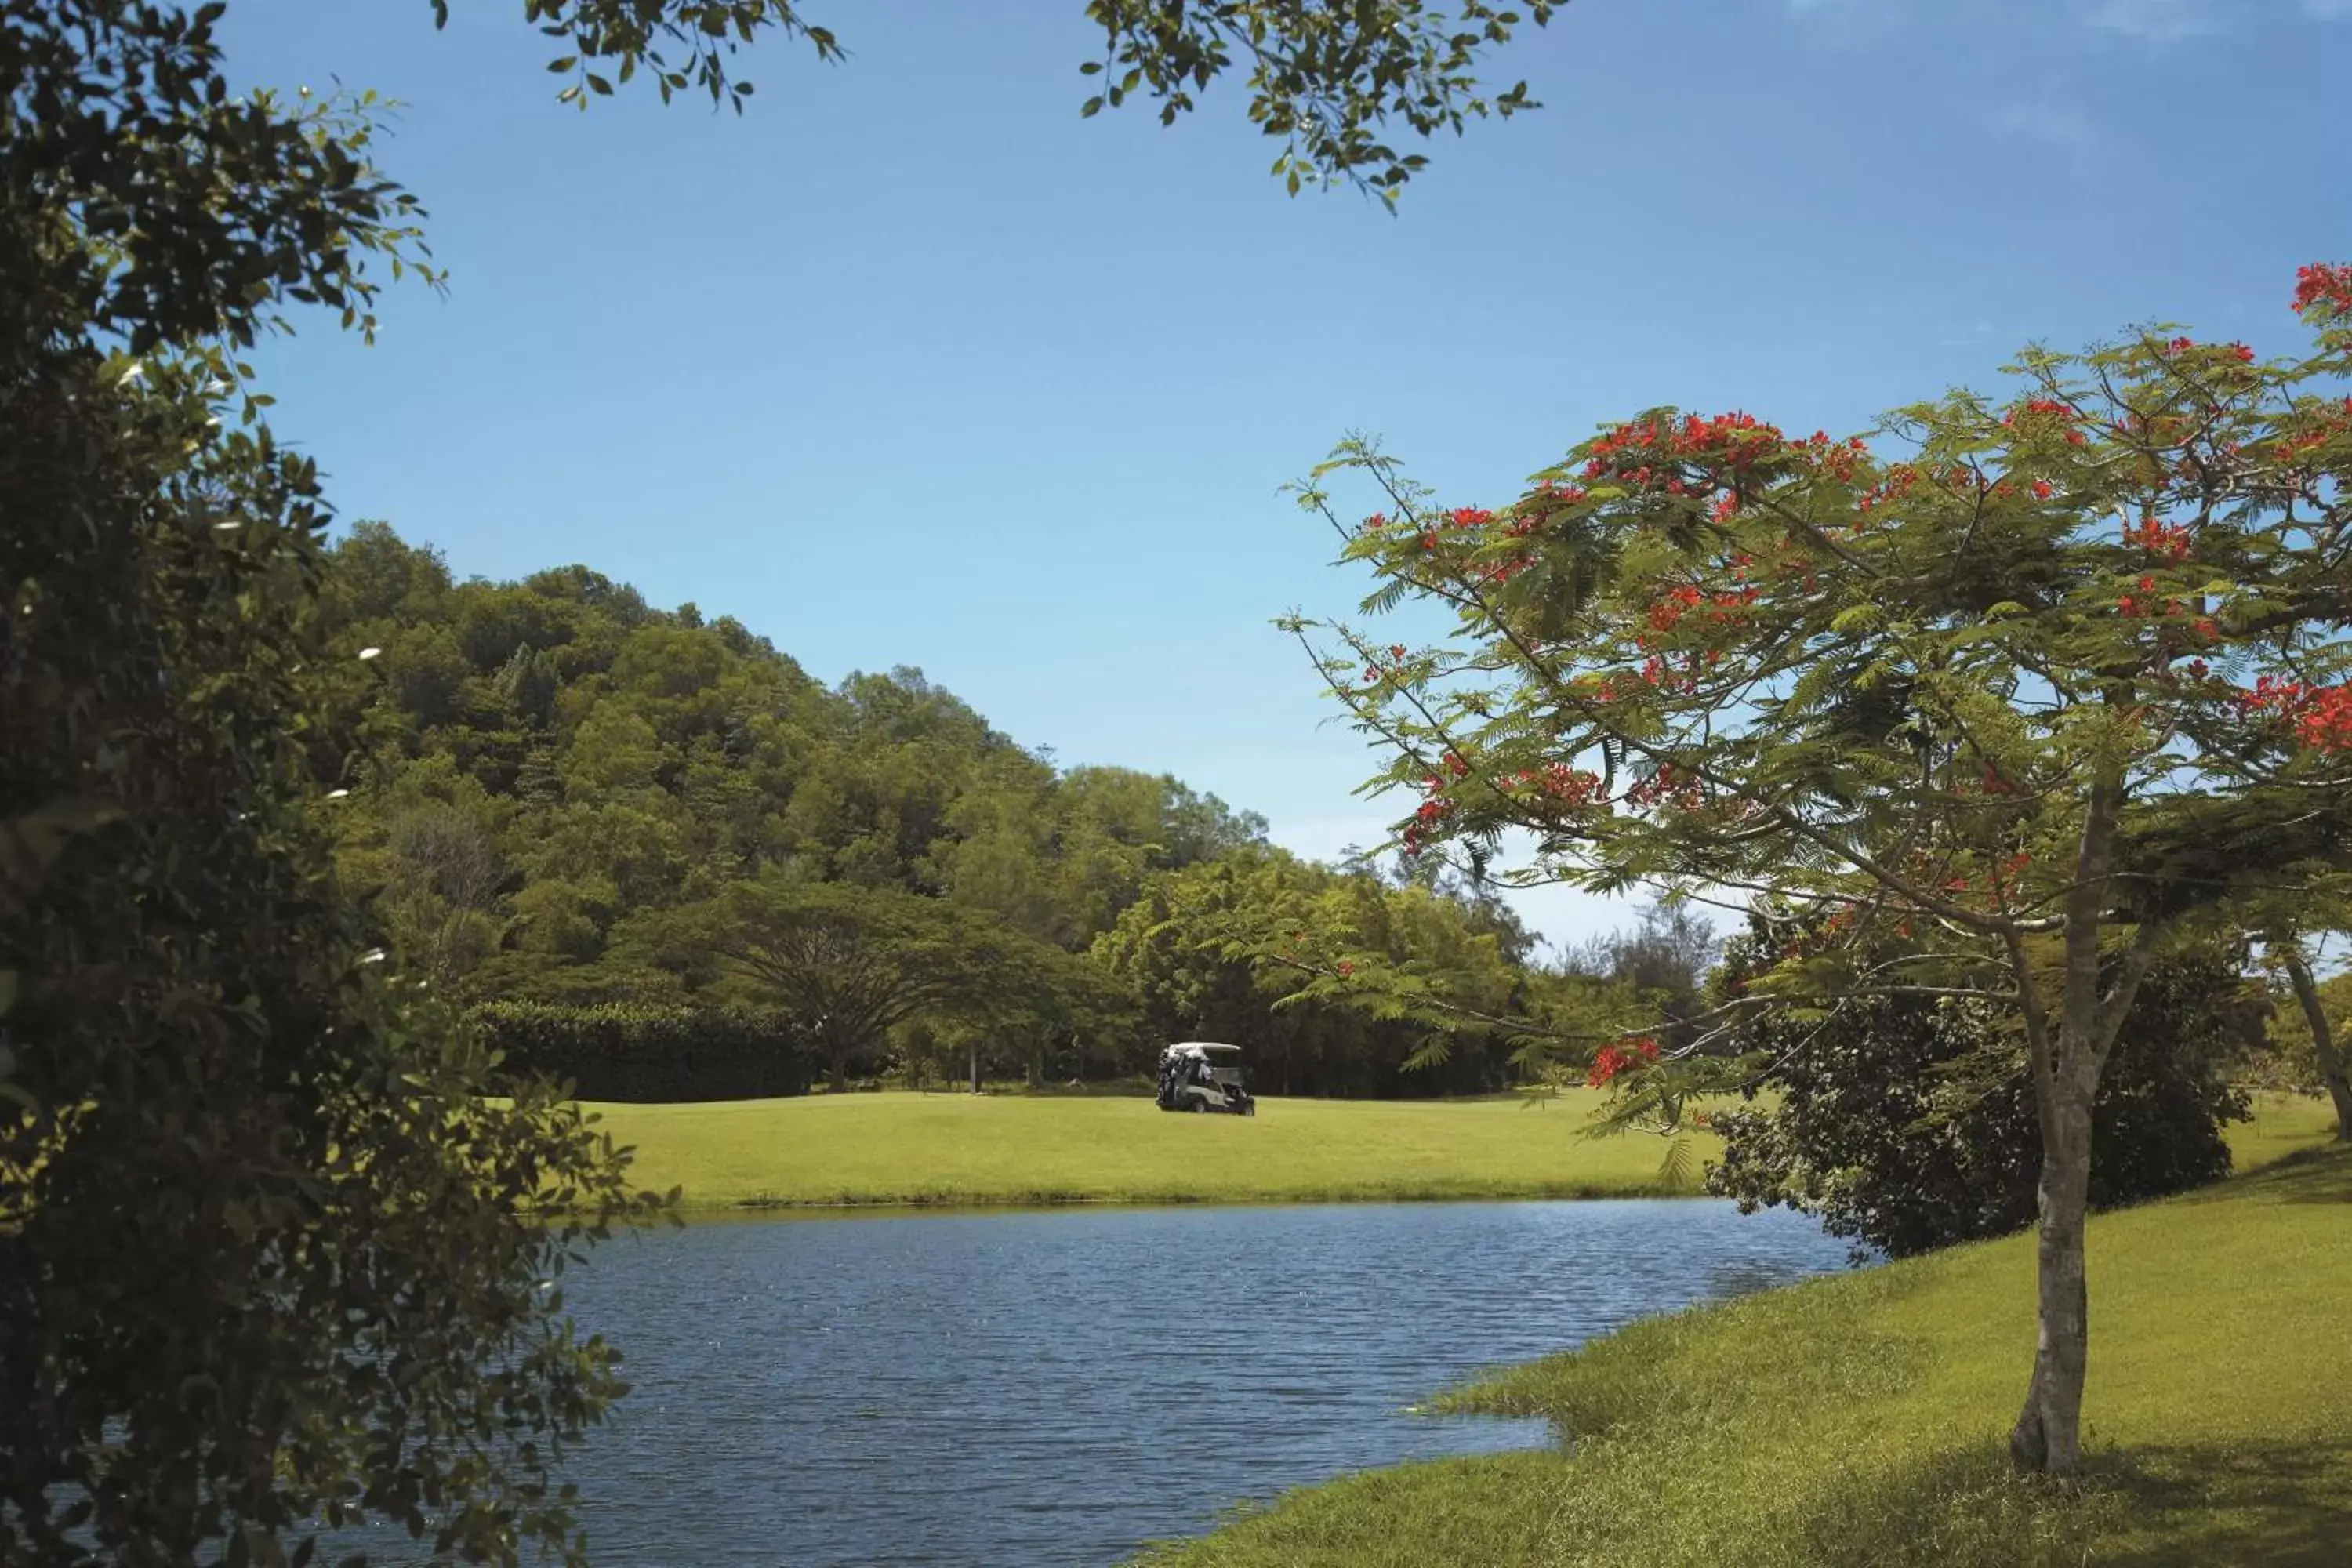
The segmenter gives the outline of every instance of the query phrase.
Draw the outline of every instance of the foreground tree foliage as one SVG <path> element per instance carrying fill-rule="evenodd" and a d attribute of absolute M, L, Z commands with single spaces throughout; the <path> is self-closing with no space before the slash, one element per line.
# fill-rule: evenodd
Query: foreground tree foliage
<path fill-rule="evenodd" d="M 555 1282 L 579 1245 L 632 1205 L 616 1153 L 539 1087 L 494 1079 L 488 1058 L 396 983 L 332 879 L 317 779 L 341 783 L 350 674 L 318 612 L 327 511 L 310 465 L 273 443 L 240 352 L 308 306 L 372 336 L 376 263 L 434 279 L 410 199 L 371 164 L 372 100 L 233 92 L 214 35 L 225 8 L 100 0 L 0 0 L 0 1560 L 22 1563 L 309 1561 L 312 1529 L 386 1517 L 448 1559 L 509 1563 L 532 1540 L 573 1562 L 585 1552 L 551 1468 L 620 1390 L 609 1347 L 574 1339 Z M 1415 165 L 1373 140 L 1391 113 L 1423 132 L 1486 111 L 1467 68 L 1517 17 L 1467 4 L 1468 32 L 1413 1 L 1336 9 L 1236 3 L 1192 9 L 1097 5 L 1122 99 L 1141 85 L 1173 115 L 1242 48 L 1251 58 L 1260 120 L 1310 172 L 1393 191 Z M 636 75 L 742 96 L 719 62 L 766 27 L 838 47 L 779 0 L 527 0 L 524 16 L 574 45 L 580 100 Z M 462 801 L 422 794 L 383 836 L 425 973 L 454 977 L 488 949 L 500 868 Z M 545 700 L 550 683 L 533 654 L 505 672 L 519 708 Z M 551 1201 L 591 1218 L 541 1226 L 525 1214 Z"/>
<path fill-rule="evenodd" d="M 528 1084 L 495 1102 L 486 1059 L 381 977 L 381 954 L 336 892 L 324 841 L 305 820 L 312 754 L 339 749 L 314 721 L 336 677 L 311 616 L 327 516 L 310 467 L 236 416 L 230 354 L 278 301 L 323 300 L 365 313 L 355 257 L 404 246 L 404 205 L 366 168 L 363 120 L 225 93 L 205 13 L 97 5 L 16 5 L 0 19 L 0 1559 L 19 1563 L 283 1562 L 311 1527 L 386 1517 L 466 1561 L 511 1561 L 526 1539 L 577 1557 L 571 1502 L 548 1468 L 620 1391 L 610 1348 L 574 1335 L 554 1284 L 580 1245 L 632 1205 L 611 1146 Z M 524 1212 L 552 1199 L 588 1216 L 544 1226 Z"/>
<path fill-rule="evenodd" d="M 2041 1141 L 2022 1041 L 2011 1009 L 1979 997 L 1899 995 L 1858 1000 L 1817 1021 L 1770 1011 L 1742 1021 L 1740 1049 L 1772 1061 L 1769 1077 L 1752 1087 L 1749 1107 L 1712 1116 L 1726 1152 L 1706 1173 L 1709 1191 L 1737 1199 L 1745 1211 L 1780 1205 L 1821 1216 L 1829 1232 L 1896 1257 L 2025 1228 L 2034 1220 Z M 2227 1175 L 2231 1162 L 2222 1126 L 2249 1110 L 2227 1073 L 2261 1031 L 2263 1004 L 2239 952 L 2218 949 L 2158 959 L 2145 977 L 2094 1100 L 2089 1203 L 2095 1210 L 2165 1196 Z M 1718 986 L 1733 987 L 1769 969 L 1787 935 L 1760 919 L 1731 944 Z M 2040 982 L 2054 993 L 2053 963 Z"/>
<path fill-rule="evenodd" d="M 1103 34 L 1103 56 L 1079 66 L 1101 89 L 1080 105 L 1084 117 L 1138 99 L 1157 104 L 1163 125 L 1195 109 L 1198 95 L 1245 59 L 1249 121 L 1284 146 L 1272 169 L 1295 195 L 1305 184 L 1349 184 L 1393 201 L 1426 157 L 1396 150 L 1382 140 L 1393 121 L 1423 139 L 1445 129 L 1459 134 L 1471 118 L 1505 117 L 1537 107 L 1522 81 L 1488 98 L 1475 71 L 1484 51 L 1507 42 L 1523 21 L 1546 26 L 1563 0 L 1520 0 L 1515 6 L 1465 0 L 1450 12 L 1417 0 L 1085 0 L 1085 16 Z M 764 32 L 805 42 L 821 60 L 838 64 L 849 57 L 839 37 L 790 0 L 526 0 L 525 15 L 567 52 L 551 60 L 549 70 L 567 79 L 558 97 L 583 109 L 645 70 L 663 100 L 691 88 L 740 110 L 753 87 L 730 73 L 730 58 Z M 431 0 L 437 22 L 446 25 L 450 0 Z"/>
<path fill-rule="evenodd" d="M 1611 890 L 1647 882 L 1701 896 L 1764 892 L 1819 921 L 1675 1049 L 1604 1047 L 1626 1114 L 1674 1118 L 1691 1092 L 1738 1086 L 1761 1068 L 1737 1049 L 1743 1017 L 1779 1008 L 1810 1018 L 1887 997 L 1969 996 L 2011 1009 L 2022 1034 L 2041 1141 L 2039 1351 L 2011 1447 L 2022 1466 L 2074 1471 L 2089 1321 L 2082 1242 L 2100 1079 L 2150 964 L 2184 944 L 2258 921 L 2295 889 L 2340 874 L 2352 854 L 2352 407 L 2335 381 L 2352 362 L 2352 268 L 2309 267 L 2294 296 L 2317 348 L 2287 363 L 2154 329 L 2079 356 L 2032 350 L 2000 399 L 1962 392 L 1891 415 L 1874 439 L 1790 436 L 1753 416 L 1654 410 L 1604 429 L 1504 508 L 1443 507 L 1376 449 L 1349 444 L 1305 493 L 1382 580 L 1368 611 L 1415 601 L 1453 613 L 1453 636 L 1418 647 L 1340 626 L 1338 647 L 1313 648 L 1337 695 L 1395 759 L 1381 782 L 1422 794 L 1401 835 L 1412 850 L 1460 843 L 1490 854 L 1508 829 L 1535 836 L 1535 875 Z M 1342 470 L 1371 480 L 1381 510 L 1343 522 L 1323 486 Z M 2045 938 L 2059 948 L 2062 982 L 2045 996 L 2033 955 Z"/>

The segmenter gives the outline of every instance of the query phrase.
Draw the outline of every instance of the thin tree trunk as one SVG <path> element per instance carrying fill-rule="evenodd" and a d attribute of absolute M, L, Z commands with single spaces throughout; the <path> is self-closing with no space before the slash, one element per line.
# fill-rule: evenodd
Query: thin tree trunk
<path fill-rule="evenodd" d="M 2038 1192 L 2037 1279 L 2037 1347 L 2027 1398 L 2009 1441 L 2013 1460 L 2021 1468 L 2050 1474 L 2073 1474 L 2081 1468 L 2080 1412 L 2087 1369 L 2088 1323 L 2084 1236 L 2090 1163 L 2091 1112 L 2088 1100 L 2062 1091 L 2053 1119 L 2055 1136 L 2045 1139 Z"/>
<path fill-rule="evenodd" d="M 973 1096 L 982 1095 L 982 1088 L 976 1037 L 968 1042 L 968 1055 L 970 1090 Z"/>
<path fill-rule="evenodd" d="M 2312 1034 L 2320 1076 L 2333 1103 L 2336 1118 L 2336 1137 L 2339 1142 L 2352 1142 L 2352 1079 L 2348 1079 L 2345 1063 L 2336 1047 L 2328 1018 L 2310 971 L 2298 946 L 2291 942 L 2285 944 L 2285 967 Z"/>
<path fill-rule="evenodd" d="M 2063 988 L 2054 1030 L 2039 994 L 2021 936 L 2010 932 L 2007 942 L 2023 1016 L 2043 1156 L 2037 1191 L 2037 1349 L 2026 1399 L 2009 1440 L 2012 1459 L 2021 1468 L 2054 1475 L 2071 1475 L 2081 1468 L 2080 1414 L 2087 1367 L 2089 1328 L 2084 1242 L 2090 1169 L 2092 1113 L 2100 1076 L 2148 963 L 2152 930 L 2140 931 L 2112 992 L 2102 995 L 2100 935 L 2109 895 L 2106 884 L 2119 781 L 2110 774 L 2097 778 L 2090 789 L 2065 914 Z"/>
<path fill-rule="evenodd" d="M 830 1054 L 830 1086 L 832 1093 L 840 1094 L 847 1091 L 847 1079 L 846 1064 L 848 1052 L 837 1048 Z"/>

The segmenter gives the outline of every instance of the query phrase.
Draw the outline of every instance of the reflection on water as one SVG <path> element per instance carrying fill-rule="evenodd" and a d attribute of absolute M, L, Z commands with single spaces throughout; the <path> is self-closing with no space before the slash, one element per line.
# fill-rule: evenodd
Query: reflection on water
<path fill-rule="evenodd" d="M 1234 1503 L 1366 1466 L 1547 1442 L 1541 1424 L 1411 1416 L 1404 1407 L 1478 1370 L 1559 1350 L 1638 1316 L 1843 1266 L 1844 1246 L 1785 1213 L 1740 1218 L 1726 1202 L 1653 1200 L 958 1214 L 842 1222 L 697 1225 L 615 1242 L 569 1292 L 583 1320 L 623 1343 L 635 1392 L 568 1472 L 593 1500 L 585 1521 L 598 1562 L 635 1568 L 761 1564 L 1102 1564 L 1145 1541 L 1201 1531 Z"/>

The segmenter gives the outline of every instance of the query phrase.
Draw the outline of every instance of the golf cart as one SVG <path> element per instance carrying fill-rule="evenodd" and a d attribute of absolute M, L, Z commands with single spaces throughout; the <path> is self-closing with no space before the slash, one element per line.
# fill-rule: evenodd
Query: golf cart
<path fill-rule="evenodd" d="M 1226 1044 L 1185 1041 L 1165 1047 L 1159 1061 L 1157 1104 L 1162 1110 L 1255 1115 L 1255 1100 L 1244 1089 L 1239 1062 L 1240 1047 Z"/>

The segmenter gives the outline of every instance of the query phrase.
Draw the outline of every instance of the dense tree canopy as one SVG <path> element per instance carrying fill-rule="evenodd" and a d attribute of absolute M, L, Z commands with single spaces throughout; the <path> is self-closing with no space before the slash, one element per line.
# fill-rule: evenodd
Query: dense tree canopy
<path fill-rule="evenodd" d="M 369 171 L 353 121 L 225 92 L 205 11 L 69 4 L 0 11 L 0 1558 L 14 1563 L 278 1561 L 299 1534 L 364 1512 L 406 1523 L 456 1558 L 510 1561 L 526 1540 L 568 1549 L 573 1517 L 548 1464 L 620 1391 L 608 1347 L 572 1333 L 554 1284 L 580 1242 L 625 1205 L 613 1150 L 529 1083 L 495 1100 L 487 1060 L 383 971 L 371 934 L 337 897 L 323 840 L 305 817 L 315 766 L 347 746 L 327 714 L 339 669 L 311 616 L 327 516 L 310 462 L 281 449 L 233 394 L 230 346 L 250 340 L 274 308 L 321 301 L 365 312 L 350 258 L 402 247 L 404 211 Z M 586 1209 L 590 1229 L 527 1217 L 549 1198 Z"/>
<path fill-rule="evenodd" d="M 1057 770 L 914 670 L 853 676 L 828 689 L 735 623 L 651 608 L 632 590 L 583 567 L 540 573 L 520 583 L 454 582 L 437 554 L 364 522 L 336 545 L 325 582 L 326 620 L 344 665 L 371 673 L 344 689 L 348 726 L 372 741 L 346 795 L 326 804 L 352 886 L 369 889 L 399 958 L 455 1000 L 772 1006 L 839 1025 L 824 1052 L 835 1081 L 961 1054 L 1027 1075 L 1139 1071 L 1166 1039 L 1204 1035 L 1244 1042 L 1272 1087 L 1306 1093 L 1409 1094 L 1496 1087 L 1518 1072 L 1515 1037 L 1499 1024 L 1458 1034 L 1341 992 L 1301 999 L 1312 975 L 1230 947 L 1235 913 L 1310 906 L 1318 931 L 1339 920 L 1426 993 L 1507 1015 L 1544 981 L 1524 970 L 1534 942 L 1490 893 L 1305 865 L 1265 847 L 1264 821 L 1172 779 L 1101 764 Z"/>

